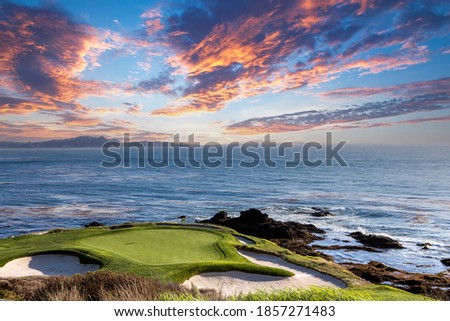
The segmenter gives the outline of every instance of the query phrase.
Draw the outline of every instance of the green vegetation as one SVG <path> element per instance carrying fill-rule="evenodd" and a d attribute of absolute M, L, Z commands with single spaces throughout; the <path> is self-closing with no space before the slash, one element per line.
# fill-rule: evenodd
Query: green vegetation
<path fill-rule="evenodd" d="M 231 300 L 246 301 L 415 301 L 432 300 L 420 295 L 410 293 L 387 286 L 373 285 L 366 285 L 364 286 L 356 286 L 343 289 L 329 288 L 311 287 L 307 289 L 295 290 L 285 290 L 266 292 L 268 291 L 259 291 L 252 293 L 231 298 Z"/>
<path fill-rule="evenodd" d="M 269 241 L 237 233 L 232 229 L 193 225 L 177 225 L 135 224 L 128 223 L 119 226 L 64 230 L 56 230 L 43 235 L 27 235 L 4 239 L 0 239 L 0 266 L 19 257 L 48 253 L 64 253 L 78 256 L 83 263 L 99 263 L 102 270 L 85 275 L 66 278 L 49 278 L 41 280 L 38 287 L 35 280 L 28 281 L 35 289 L 26 295 L 17 290 L 26 287 L 19 282 L 27 282 L 27 278 L 17 282 L 18 286 L 0 286 L 0 298 L 44 300 L 84 299 L 117 300 L 210 300 L 224 299 L 218 293 L 202 293 L 182 289 L 174 283 L 179 283 L 196 274 L 215 271 L 237 271 L 284 276 L 291 276 L 292 272 L 257 265 L 250 262 L 237 253 L 238 248 L 259 252 L 272 253 L 290 262 L 331 275 L 344 281 L 349 287 L 345 289 L 323 288 L 312 288 L 304 290 L 291 290 L 268 292 L 258 292 L 231 298 L 237 300 L 422 300 L 426 298 L 387 286 L 371 285 L 338 265 L 320 258 L 300 256 Z M 254 244 L 241 244 L 233 235 L 241 236 L 253 240 Z M 97 282 L 104 282 L 96 287 L 91 285 Z M 158 288 L 157 292 L 150 292 L 151 288 Z M 101 293 L 96 293 L 97 289 L 102 289 Z M 168 289 L 164 284 L 171 284 Z"/>
<path fill-rule="evenodd" d="M 173 226 L 149 224 L 117 226 L 108 228 L 101 227 L 56 231 L 42 235 L 27 235 L 0 240 L 0 267 L 13 259 L 25 256 L 48 253 L 64 253 L 76 255 L 85 263 L 98 263 L 105 270 L 143 275 L 166 281 L 180 282 L 192 276 L 203 272 L 236 270 L 240 271 L 283 276 L 292 276 L 291 272 L 253 264 L 242 257 L 237 253 L 236 248 L 240 244 L 232 234 L 222 230 L 188 226 Z"/>
<path fill-rule="evenodd" d="M 91 249 L 97 249 L 141 263 L 153 265 L 168 265 L 184 263 L 196 263 L 212 261 L 218 261 L 226 258 L 224 254 L 217 245 L 219 241 L 223 238 L 222 235 L 205 230 L 163 228 L 157 229 L 153 228 L 151 229 L 129 229 L 85 238 L 81 240 L 81 244 Z"/>

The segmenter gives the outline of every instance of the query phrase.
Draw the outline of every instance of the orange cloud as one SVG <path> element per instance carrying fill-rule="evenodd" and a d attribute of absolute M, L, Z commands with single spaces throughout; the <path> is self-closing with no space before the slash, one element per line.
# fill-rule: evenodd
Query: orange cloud
<path fill-rule="evenodd" d="M 200 92 L 187 95 L 175 101 L 171 106 L 156 110 L 152 112 L 152 115 L 165 115 L 174 116 L 183 114 L 189 111 L 195 112 L 198 111 L 204 111 L 208 112 L 213 111 L 217 111 L 224 107 L 225 103 L 238 96 L 240 92 L 238 86 L 232 83 L 224 82 L 215 85 L 213 88 L 206 89 Z"/>
<path fill-rule="evenodd" d="M 0 96 L 0 114 L 10 114 L 25 115 L 33 112 L 42 110 L 47 111 L 55 111 L 59 109 L 53 104 L 40 101 L 29 100 L 21 98 L 17 98 L 8 96 Z"/>
<path fill-rule="evenodd" d="M 0 59 L 0 72 L 2 76 L 2 87 L 14 92 L 20 101 L 0 105 L 0 112 L 21 114 L 37 111 L 52 111 L 63 110 L 68 106 L 75 103 L 77 99 L 89 95 L 98 95 L 116 90 L 118 86 L 113 86 L 100 81 L 82 80 L 79 75 L 86 69 L 99 67 L 98 58 L 102 53 L 115 47 L 117 43 L 108 40 L 111 35 L 109 31 L 100 31 L 90 26 L 73 22 L 65 13 L 51 7 L 39 8 L 25 7 L 8 3 L 2 5 L 0 29 L 0 45 L 2 52 Z"/>
<path fill-rule="evenodd" d="M 284 2 L 280 1 L 264 2 L 258 7 L 247 7 L 232 13 L 220 6 L 216 13 L 214 4 L 204 3 L 209 11 L 205 14 L 200 8 L 193 12 L 186 10 L 185 14 L 170 17 L 167 42 L 179 53 L 167 60 L 172 67 L 184 72 L 187 85 L 180 91 L 181 97 L 169 103 L 166 107 L 153 111 L 154 115 L 176 116 L 190 112 L 215 112 L 225 107 L 227 103 L 235 99 L 250 97 L 264 93 L 286 91 L 330 81 L 349 71 L 365 74 L 374 74 L 389 70 L 401 69 L 428 61 L 428 50 L 426 46 L 416 44 L 429 32 L 437 30 L 447 23 L 438 15 L 428 17 L 426 12 L 420 23 L 422 30 L 417 29 L 401 20 L 416 13 L 402 3 L 345 0 Z M 384 25 L 370 24 L 371 20 L 382 21 L 390 10 L 397 10 L 401 18 L 397 21 L 390 20 Z M 211 26 L 200 31 L 196 27 L 194 18 L 202 16 L 211 20 L 204 24 Z M 369 52 L 374 49 L 386 48 L 385 53 Z M 428 23 L 433 18 L 439 22 Z"/>

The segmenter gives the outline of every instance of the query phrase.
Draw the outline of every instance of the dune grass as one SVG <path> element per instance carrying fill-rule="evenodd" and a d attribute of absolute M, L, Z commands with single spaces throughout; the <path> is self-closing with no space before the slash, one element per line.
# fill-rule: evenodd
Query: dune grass
<path fill-rule="evenodd" d="M 180 297 L 186 300 L 193 300 L 197 298 L 203 298 L 200 294 L 190 290 L 182 288 L 179 284 L 163 282 L 146 277 L 125 273 L 116 273 L 108 271 L 99 271 L 83 275 L 68 276 L 39 277 L 20 278 L 5 280 L 0 280 L 0 298 L 8 300 L 43 301 L 137 301 L 160 300 L 160 298 Z"/>

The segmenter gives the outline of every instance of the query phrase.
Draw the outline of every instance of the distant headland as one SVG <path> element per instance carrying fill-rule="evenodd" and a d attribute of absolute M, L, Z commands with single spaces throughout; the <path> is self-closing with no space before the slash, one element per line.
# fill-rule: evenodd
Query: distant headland
<path fill-rule="evenodd" d="M 0 141 L 0 148 L 87 148 L 100 147 L 109 140 L 103 136 L 79 136 L 73 138 L 53 140 L 42 141 L 36 142 L 24 142 Z"/>

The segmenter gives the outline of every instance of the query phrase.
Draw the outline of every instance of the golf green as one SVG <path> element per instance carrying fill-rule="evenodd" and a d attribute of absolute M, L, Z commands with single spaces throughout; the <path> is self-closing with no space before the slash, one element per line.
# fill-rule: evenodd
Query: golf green
<path fill-rule="evenodd" d="M 218 242 L 222 237 L 221 235 L 208 230 L 158 228 L 160 229 L 124 230 L 112 232 L 106 234 L 82 238 L 81 243 L 85 247 L 104 251 L 138 262 L 151 265 L 161 265 L 217 261 L 225 258 L 224 254 L 218 246 Z"/>
<path fill-rule="evenodd" d="M 42 254 L 63 254 L 79 256 L 84 262 L 99 264 L 101 269 L 119 272 L 139 274 L 169 281 L 181 282 L 194 275 L 205 272 L 234 270 L 282 276 L 291 276 L 290 272 L 269 267 L 257 265 L 248 261 L 237 253 L 236 248 L 240 244 L 231 231 L 203 226 L 194 226 L 169 224 L 161 225 L 150 223 L 130 223 L 109 227 L 92 227 L 83 229 L 57 230 L 41 235 L 25 235 L 12 238 L 0 239 L 0 247 L 5 247 L 0 252 L 0 267 L 17 258 Z"/>

